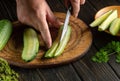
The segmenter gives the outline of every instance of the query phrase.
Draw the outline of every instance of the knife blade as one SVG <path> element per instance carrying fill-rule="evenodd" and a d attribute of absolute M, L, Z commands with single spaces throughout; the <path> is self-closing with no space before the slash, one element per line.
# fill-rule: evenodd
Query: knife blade
<path fill-rule="evenodd" d="M 67 11 L 66 17 L 65 20 L 63 27 L 61 36 L 60 41 L 62 41 L 62 39 L 63 39 L 68 28 L 69 20 L 71 14 L 70 10 L 71 12 L 71 7 L 69 7 Z"/>

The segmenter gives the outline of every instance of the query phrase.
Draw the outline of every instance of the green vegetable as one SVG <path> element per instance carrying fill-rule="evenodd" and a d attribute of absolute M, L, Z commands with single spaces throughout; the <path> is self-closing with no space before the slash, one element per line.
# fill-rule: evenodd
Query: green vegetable
<path fill-rule="evenodd" d="M 61 54 L 64 50 L 70 38 L 71 31 L 71 27 L 69 26 L 68 25 L 68 29 L 63 39 L 61 40 L 63 41 L 60 41 L 58 46 L 55 52 L 54 57 L 61 55 Z"/>
<path fill-rule="evenodd" d="M 24 40 L 24 47 L 22 53 L 22 59 L 26 61 L 30 61 L 34 59 L 36 56 L 39 50 L 39 42 L 37 34 L 35 30 L 31 28 L 26 28 L 24 31 L 23 42 Z"/>
<path fill-rule="evenodd" d="M 18 73 L 17 73 L 13 70 L 12 70 L 6 60 L 5 60 L 1 58 L 0 59 L 0 81 L 20 81 L 18 80 L 19 76 Z"/>
<path fill-rule="evenodd" d="M 108 62 L 109 59 L 108 54 L 107 52 L 102 49 L 100 51 L 96 53 L 96 55 L 92 57 L 92 60 L 95 62 L 101 63 L 102 62 Z"/>
<path fill-rule="evenodd" d="M 102 48 L 97 52 L 96 53 L 93 57 L 92 55 L 92 61 L 100 63 L 105 62 L 105 63 L 109 61 L 109 59 L 110 55 L 116 54 L 114 55 L 116 55 L 116 62 L 119 63 L 120 63 L 120 42 L 118 41 L 111 41 L 111 42 L 107 44 L 107 45 Z"/>
<path fill-rule="evenodd" d="M 120 29 L 120 18 L 115 18 L 117 19 L 114 19 L 110 26 L 109 30 L 111 34 L 115 36 L 119 31 Z"/>
<path fill-rule="evenodd" d="M 53 43 L 53 44 L 49 50 L 45 53 L 44 57 L 46 58 L 50 58 L 54 57 L 54 54 L 58 46 L 59 42 L 61 36 L 62 30 L 63 27 L 60 27 L 57 38 L 55 40 Z"/>
<path fill-rule="evenodd" d="M 107 29 L 110 25 L 113 20 L 118 17 L 117 10 L 115 10 L 106 18 L 108 19 L 104 19 L 106 20 L 101 24 L 99 25 L 98 29 L 99 31 L 103 31 Z"/>
<path fill-rule="evenodd" d="M 53 43 L 53 44 L 49 50 L 45 53 L 44 57 L 49 58 L 57 57 L 57 56 L 61 55 L 65 48 L 69 40 L 71 32 L 71 28 L 72 27 L 68 26 L 68 29 L 65 35 L 65 36 L 61 42 L 60 40 L 61 34 L 63 26 L 62 25 L 60 29 L 57 37 Z"/>
<path fill-rule="evenodd" d="M 107 12 L 102 15 L 93 21 L 90 25 L 91 27 L 95 27 L 99 25 L 111 14 L 113 10 L 111 10 Z"/>
<path fill-rule="evenodd" d="M 12 24 L 9 20 L 5 19 L 1 20 L 0 21 L 0 50 L 2 50 L 5 46 L 9 39 L 12 33 Z"/>

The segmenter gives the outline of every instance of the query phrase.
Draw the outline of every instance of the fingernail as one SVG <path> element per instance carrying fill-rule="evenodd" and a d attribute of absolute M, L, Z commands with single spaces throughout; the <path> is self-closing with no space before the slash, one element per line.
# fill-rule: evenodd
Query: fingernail
<path fill-rule="evenodd" d="M 85 1 L 83 1 L 80 3 L 81 5 L 85 4 Z"/>
<path fill-rule="evenodd" d="M 49 42 L 47 45 L 48 49 L 49 48 L 52 46 L 52 42 Z"/>

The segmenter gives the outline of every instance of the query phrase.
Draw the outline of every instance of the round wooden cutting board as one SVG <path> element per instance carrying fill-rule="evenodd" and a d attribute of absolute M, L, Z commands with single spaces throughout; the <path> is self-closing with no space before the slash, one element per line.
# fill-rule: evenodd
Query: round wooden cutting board
<path fill-rule="evenodd" d="M 10 63 L 8 64 L 14 65 L 19 67 L 28 68 L 37 68 L 52 67 L 58 65 L 64 64 L 72 62 L 76 60 L 82 56 L 87 52 L 90 47 L 92 43 L 92 34 L 90 30 L 87 26 L 82 20 L 78 19 L 75 18 L 71 16 L 70 19 L 70 24 L 72 28 L 72 31 L 70 39 L 63 53 L 59 56 L 55 58 L 47 59 L 43 58 L 44 53 L 48 50 L 45 47 L 45 46 L 40 45 L 39 51 L 36 57 L 33 61 L 30 62 L 26 62 L 21 59 L 21 55 L 23 47 L 23 31 L 26 26 L 22 24 L 18 23 L 14 23 L 13 26 L 14 26 L 13 28 L 13 32 L 11 37 L 7 44 L 1 52 L 0 50 L 0 57 L 4 58 L 5 59 Z M 57 30 L 59 30 L 52 27 L 50 27 L 50 31 L 53 39 L 53 41 L 56 36 L 57 34 Z M 66 15 L 63 13 L 55 13 L 56 17 L 57 17 L 63 22 L 65 18 Z"/>

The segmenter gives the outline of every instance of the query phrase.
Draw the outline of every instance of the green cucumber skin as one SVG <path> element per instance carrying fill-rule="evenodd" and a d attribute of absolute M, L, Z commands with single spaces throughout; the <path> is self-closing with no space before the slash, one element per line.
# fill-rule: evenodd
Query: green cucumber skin
<path fill-rule="evenodd" d="M 107 12 L 93 21 L 90 25 L 91 27 L 95 27 L 99 25 L 111 14 L 113 10 L 111 10 Z"/>
<path fill-rule="evenodd" d="M 47 58 L 53 58 L 55 52 L 58 46 L 59 41 L 61 36 L 63 26 L 61 26 L 59 30 L 58 35 L 57 37 L 53 43 L 53 44 L 49 50 L 45 53 L 44 57 Z"/>
<path fill-rule="evenodd" d="M 120 28 L 120 18 L 116 18 L 111 24 L 109 29 L 110 33 L 114 36 L 119 32 Z"/>
<path fill-rule="evenodd" d="M 11 21 L 10 21 L 6 19 L 2 19 L 4 20 L 0 20 L 0 50 L 2 50 L 5 46 L 10 38 L 10 37 L 12 33 L 12 25 Z"/>
<path fill-rule="evenodd" d="M 60 41 L 58 46 L 55 52 L 54 57 L 56 57 L 60 55 L 61 55 L 65 48 L 70 38 L 71 32 L 71 28 L 72 27 L 68 26 L 68 29 L 63 39 L 61 40 L 63 41 Z"/>
<path fill-rule="evenodd" d="M 52 58 L 54 56 L 54 52 L 55 52 L 58 46 L 58 39 L 55 41 L 54 42 L 51 48 L 45 53 L 44 57 L 47 58 Z"/>
<path fill-rule="evenodd" d="M 113 20 L 118 17 L 117 10 L 114 10 L 107 18 L 101 25 L 99 25 L 98 29 L 99 31 L 103 31 L 107 29 L 110 25 Z"/>
<path fill-rule="evenodd" d="M 22 59 L 27 62 L 32 61 L 36 56 L 39 50 L 39 42 L 37 34 L 35 30 L 31 28 L 26 28 L 24 31 L 23 39 L 24 45 L 22 53 Z"/>

